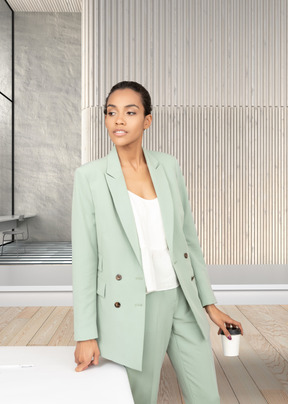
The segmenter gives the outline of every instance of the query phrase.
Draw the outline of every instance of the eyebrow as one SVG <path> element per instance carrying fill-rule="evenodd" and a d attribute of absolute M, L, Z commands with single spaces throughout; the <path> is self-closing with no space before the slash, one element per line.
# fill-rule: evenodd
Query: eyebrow
<path fill-rule="evenodd" d="M 139 106 L 138 106 L 135 104 L 128 104 L 130 105 L 126 105 L 125 108 L 135 107 L 139 109 L 140 109 Z M 110 107 L 117 108 L 117 106 L 113 104 L 109 104 L 108 103 L 107 108 Z"/>

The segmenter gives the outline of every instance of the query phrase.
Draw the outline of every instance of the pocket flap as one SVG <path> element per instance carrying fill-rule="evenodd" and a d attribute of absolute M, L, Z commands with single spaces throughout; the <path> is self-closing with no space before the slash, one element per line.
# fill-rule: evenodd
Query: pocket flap
<path fill-rule="evenodd" d="M 98 257 L 98 271 L 101 271 L 102 273 L 103 269 L 103 260 L 102 255 L 99 254 Z"/>
<path fill-rule="evenodd" d="M 105 281 L 102 278 L 98 277 L 97 284 L 97 294 L 103 297 L 105 297 L 106 285 Z"/>

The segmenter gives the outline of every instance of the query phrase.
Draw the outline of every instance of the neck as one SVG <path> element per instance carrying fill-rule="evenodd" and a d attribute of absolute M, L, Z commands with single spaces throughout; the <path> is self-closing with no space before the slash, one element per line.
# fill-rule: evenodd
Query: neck
<path fill-rule="evenodd" d="M 129 145 L 121 147 L 117 146 L 114 147 L 116 147 L 121 166 L 123 168 L 133 168 L 136 170 L 145 163 L 145 157 L 143 152 L 142 145 L 140 142 L 139 144 L 135 145 Z"/>

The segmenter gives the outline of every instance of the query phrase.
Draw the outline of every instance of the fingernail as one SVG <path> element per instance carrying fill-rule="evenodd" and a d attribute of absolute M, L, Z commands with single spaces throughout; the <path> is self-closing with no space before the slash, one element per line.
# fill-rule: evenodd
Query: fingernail
<path fill-rule="evenodd" d="M 232 340 L 232 338 L 230 334 L 227 338 L 230 340 Z"/>

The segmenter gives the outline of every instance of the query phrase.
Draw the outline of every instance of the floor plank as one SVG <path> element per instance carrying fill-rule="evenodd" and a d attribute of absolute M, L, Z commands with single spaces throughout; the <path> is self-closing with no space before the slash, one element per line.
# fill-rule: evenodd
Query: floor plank
<path fill-rule="evenodd" d="M 74 343 L 73 321 L 73 310 L 71 307 L 66 314 L 62 321 L 59 325 L 56 331 L 52 337 L 47 345 L 52 346 L 58 346 L 60 345 L 65 346 L 69 345 L 69 341 L 70 342 L 72 338 Z"/>
<path fill-rule="evenodd" d="M 26 308 L 22 308 L 22 310 L 18 312 L 14 318 L 4 327 L 0 333 L 0 345 L 9 345 L 12 339 L 13 341 L 14 336 L 18 334 L 25 325 L 30 318 L 39 310 L 39 307 L 24 307 Z"/>
<path fill-rule="evenodd" d="M 272 390 L 263 390 L 263 393 L 266 399 L 269 404 L 287 404 L 288 402 L 288 395 L 286 392 L 277 390 L 276 391 Z"/>
<path fill-rule="evenodd" d="M 74 333 L 73 336 L 72 335 L 69 341 L 68 346 L 76 346 L 76 343 L 74 339 Z"/>
<path fill-rule="evenodd" d="M 288 392 L 288 363 L 260 332 L 254 325 L 240 310 L 241 306 L 237 307 L 230 305 L 232 306 L 223 306 L 222 308 L 227 314 L 241 322 L 244 329 L 244 338 L 246 339 L 257 354 L 262 360 L 265 364 L 265 365 L 273 374 L 282 385 L 286 392 Z M 253 310 L 252 306 L 250 310 Z"/>
<path fill-rule="evenodd" d="M 28 319 L 32 318 L 39 309 L 40 308 L 39 306 L 37 307 L 29 306 L 31 307 L 25 307 L 17 316 L 17 318 L 24 318 Z"/>
<path fill-rule="evenodd" d="M 217 358 L 215 354 L 214 355 L 214 360 L 217 378 L 217 379 L 219 394 L 221 398 L 221 404 L 237 404 L 239 403 L 235 394 Z"/>
<path fill-rule="evenodd" d="M 2 331 L 20 312 L 24 309 L 21 307 L 9 307 L 11 308 L 6 308 L 8 309 L 4 311 L 0 318 L 0 331 Z"/>
<path fill-rule="evenodd" d="M 223 356 L 221 338 L 218 334 L 217 336 L 218 327 L 210 321 L 211 327 L 211 340 L 215 354 L 231 386 L 232 386 L 236 396 L 240 403 L 251 404 L 263 404 L 267 403 L 267 402 L 257 387 L 254 381 L 238 357 L 227 357 Z"/>
<path fill-rule="evenodd" d="M 265 364 L 262 360 L 253 349 L 245 338 L 242 338 L 241 343 L 242 348 L 241 353 L 240 359 L 249 374 L 269 404 L 270 392 L 266 397 L 266 391 L 274 391 L 274 399 L 280 400 L 283 395 L 282 392 L 282 386 L 280 382 L 279 382 L 265 365 Z M 278 391 L 278 396 L 276 395 Z"/>
<path fill-rule="evenodd" d="M 26 319 L 16 317 L 6 325 L 6 327 L 1 330 L 0 335 L 0 345 L 2 346 L 9 345 L 10 341 L 12 340 L 14 335 L 19 333 L 20 331 L 25 325 L 27 321 Z"/>
<path fill-rule="evenodd" d="M 42 325 L 50 315 L 55 308 L 47 306 L 43 307 L 40 307 L 38 311 L 27 321 L 25 325 L 10 341 L 8 345 L 13 346 L 23 346 L 28 345 L 31 340 L 41 327 Z"/>
<path fill-rule="evenodd" d="M 6 307 L 0 307 L 0 318 L 1 318 L 5 311 L 6 311 L 10 308 Z"/>
<path fill-rule="evenodd" d="M 54 309 L 45 322 L 41 327 L 35 334 L 29 343 L 30 346 L 35 345 L 41 346 L 48 345 L 53 336 L 65 317 L 69 311 L 69 307 L 59 306 Z"/>
<path fill-rule="evenodd" d="M 239 306 L 239 308 L 242 312 L 254 325 L 260 332 L 269 342 L 280 354 L 288 362 L 287 340 L 288 330 L 288 313 L 283 307 L 279 306 L 271 305 L 263 306 Z"/>

